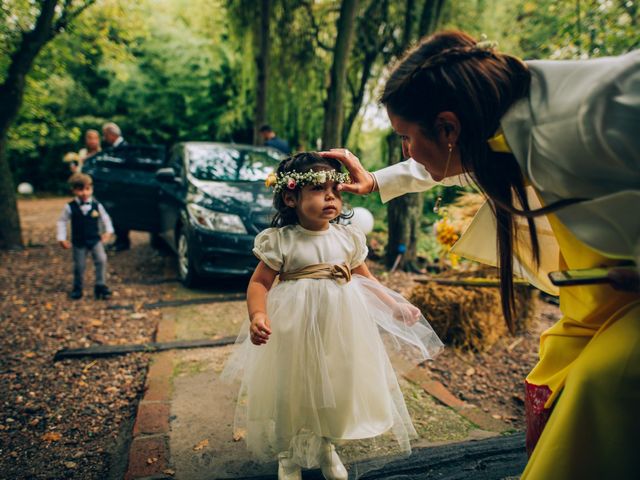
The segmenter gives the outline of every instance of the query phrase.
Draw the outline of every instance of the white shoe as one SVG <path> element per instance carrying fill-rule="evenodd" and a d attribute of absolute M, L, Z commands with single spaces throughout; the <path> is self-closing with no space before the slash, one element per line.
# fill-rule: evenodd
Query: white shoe
<path fill-rule="evenodd" d="M 293 462 L 290 458 L 288 452 L 278 454 L 278 480 L 301 480 L 301 467 Z"/>
<path fill-rule="evenodd" d="M 325 440 L 323 443 L 319 461 L 322 473 L 326 480 L 348 480 L 348 473 L 340 458 L 336 452 L 333 444 Z"/>

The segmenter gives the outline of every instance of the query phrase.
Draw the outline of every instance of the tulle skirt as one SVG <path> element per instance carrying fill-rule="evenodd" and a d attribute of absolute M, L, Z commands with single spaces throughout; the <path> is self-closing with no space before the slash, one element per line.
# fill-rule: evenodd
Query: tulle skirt
<path fill-rule="evenodd" d="M 317 466 L 321 440 L 325 438 L 344 447 L 343 461 L 362 460 L 371 455 L 394 453 L 410 453 L 409 440 L 416 435 L 388 354 L 387 349 L 400 350 L 403 357 L 418 362 L 433 358 L 444 346 L 423 316 L 416 322 L 402 316 L 404 311 L 397 308 L 396 302 L 408 304 L 400 295 L 363 276 L 355 275 L 344 285 L 328 279 L 305 279 L 281 282 L 272 288 L 267 297 L 267 311 L 271 324 L 272 333 L 266 345 L 254 346 L 248 338 L 248 322 L 243 325 L 235 350 L 226 364 L 223 376 L 227 381 L 237 379 L 241 381 L 236 414 L 236 431 L 244 435 L 248 449 L 261 461 L 273 461 L 280 452 L 288 452 L 295 463 L 307 468 Z M 350 451 L 346 443 L 355 441 Z"/>

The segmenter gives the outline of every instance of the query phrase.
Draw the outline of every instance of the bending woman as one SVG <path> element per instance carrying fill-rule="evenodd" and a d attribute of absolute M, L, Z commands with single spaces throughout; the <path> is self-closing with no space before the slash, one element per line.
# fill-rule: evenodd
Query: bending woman
<path fill-rule="evenodd" d="M 402 137 L 404 156 L 410 159 L 374 173 L 366 172 L 353 154 L 341 148 L 322 153 L 341 160 L 352 174 L 353 184 L 341 186 L 344 191 L 362 194 L 378 190 L 384 202 L 405 193 L 423 191 L 437 184 L 457 184 L 466 179 L 477 185 L 488 200 L 454 248 L 455 253 L 499 267 L 503 311 L 510 328 L 514 313 L 513 274 L 525 278 L 546 292 L 559 293 L 546 276 L 552 270 L 610 267 L 610 283 L 559 288 L 562 319 L 542 334 L 539 361 L 526 379 L 527 447 L 531 456 L 522 479 L 631 478 L 640 468 L 637 444 L 640 427 L 640 302 L 637 271 L 615 268 L 625 264 L 638 265 L 640 242 L 640 50 L 618 57 L 581 61 L 542 61 L 522 62 L 460 32 L 442 32 L 426 39 L 399 62 L 386 84 L 381 101 L 385 105 L 394 130 Z"/>

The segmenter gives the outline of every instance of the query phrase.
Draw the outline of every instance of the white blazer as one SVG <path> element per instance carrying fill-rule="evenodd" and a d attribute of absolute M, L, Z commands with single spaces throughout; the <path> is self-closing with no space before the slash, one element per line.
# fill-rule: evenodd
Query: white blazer
<path fill-rule="evenodd" d="M 531 185 L 527 190 L 532 209 L 540 206 L 538 194 L 546 205 L 566 198 L 586 198 L 590 199 L 554 212 L 559 219 L 578 239 L 606 257 L 638 261 L 640 257 L 640 50 L 622 56 L 580 61 L 527 61 L 532 77 L 530 95 L 514 104 L 501 120 L 505 138 Z M 532 265 L 527 232 L 519 235 L 514 254 L 514 272 L 543 290 L 556 294 L 557 290 L 548 280 L 547 273 L 558 268 L 559 249 L 546 217 L 536 218 L 536 226 L 540 239 L 541 265 L 539 270 Z M 451 177 L 437 183 L 420 164 L 411 159 L 374 172 L 383 202 L 406 193 L 426 190 L 436 185 L 464 184 L 464 177 Z M 494 266 L 497 262 L 495 217 L 486 203 L 451 251 Z M 526 220 L 517 217 L 518 225 L 526 229 Z"/>

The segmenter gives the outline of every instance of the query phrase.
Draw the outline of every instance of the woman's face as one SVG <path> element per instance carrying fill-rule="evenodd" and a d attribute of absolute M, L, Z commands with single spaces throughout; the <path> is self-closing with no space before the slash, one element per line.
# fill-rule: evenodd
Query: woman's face
<path fill-rule="evenodd" d="M 402 139 L 402 146 L 404 158 L 412 158 L 423 166 L 430 173 L 434 180 L 439 181 L 446 177 L 463 173 L 458 149 L 455 145 L 455 139 L 450 144 L 444 130 L 439 130 L 438 139 L 430 139 L 426 137 L 417 123 L 408 121 L 388 110 L 388 115 L 394 130 Z M 449 152 L 449 145 L 454 146 L 450 156 Z"/>
<path fill-rule="evenodd" d="M 100 145 L 100 140 L 99 135 L 95 132 L 87 132 L 85 138 L 85 142 L 86 146 L 89 150 L 93 150 L 97 149 Z"/>

